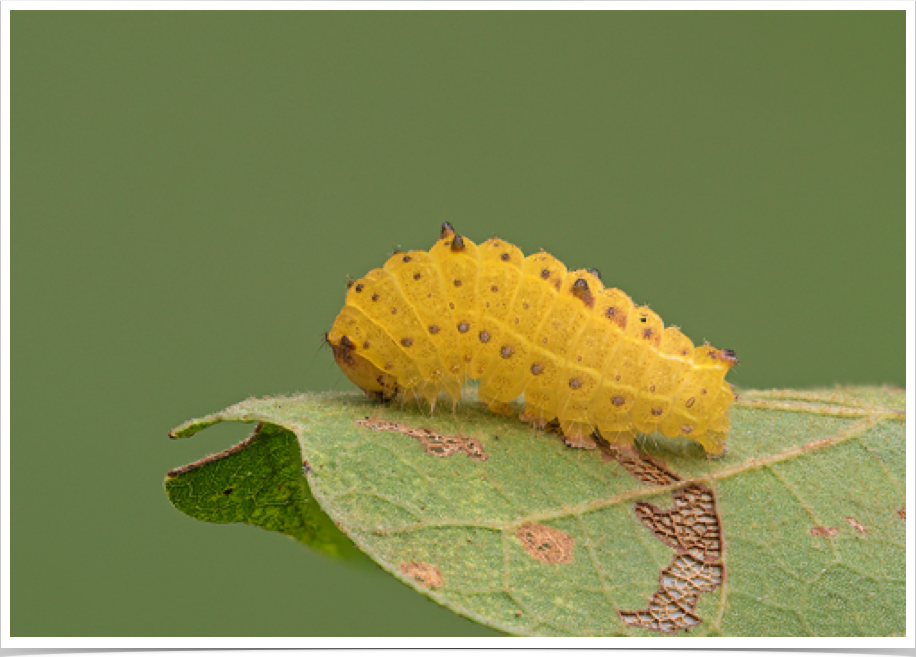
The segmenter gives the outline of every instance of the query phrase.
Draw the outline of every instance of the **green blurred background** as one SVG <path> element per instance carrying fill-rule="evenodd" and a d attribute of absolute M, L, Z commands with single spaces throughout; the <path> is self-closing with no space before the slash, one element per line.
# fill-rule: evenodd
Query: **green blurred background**
<path fill-rule="evenodd" d="M 843 383 L 904 385 L 905 291 L 905 12 L 334 12 L 13 12 L 12 17 L 12 224 L 16 377 L 12 456 L 12 634 L 21 635 L 487 635 L 492 633 L 435 605 L 383 573 L 329 561 L 284 537 L 246 526 L 215 526 L 192 520 L 170 507 L 161 484 L 166 471 L 239 441 L 249 428 L 219 426 L 189 441 L 170 442 L 169 428 L 252 395 L 350 387 L 320 343 L 343 301 L 346 279 L 381 265 L 395 247 L 428 249 L 445 219 L 477 242 L 498 234 L 529 253 L 543 247 L 574 267 L 599 267 L 607 283 L 621 288 L 693 338 L 737 351 L 742 364 L 729 378 L 741 387 L 810 387 Z"/>

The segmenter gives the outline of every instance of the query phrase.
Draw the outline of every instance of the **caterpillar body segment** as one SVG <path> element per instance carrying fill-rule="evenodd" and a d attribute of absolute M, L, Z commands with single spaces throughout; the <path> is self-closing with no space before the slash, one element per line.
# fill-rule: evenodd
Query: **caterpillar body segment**
<path fill-rule="evenodd" d="M 523 418 L 541 426 L 557 419 L 569 445 L 593 449 L 595 430 L 611 443 L 629 447 L 637 434 L 657 431 L 670 438 L 682 436 L 699 442 L 709 454 L 722 453 L 729 428 L 728 409 L 735 397 L 724 375 L 738 362 L 733 352 L 705 345 L 697 347 L 675 327 L 665 327 L 659 316 L 645 306 L 636 306 L 628 296 L 616 288 L 604 288 L 596 270 L 570 270 L 544 251 L 525 257 L 516 246 L 495 238 L 477 245 L 445 223 L 440 238 L 429 252 L 396 253 L 380 268 L 349 284 L 345 305 L 326 338 L 342 371 L 362 390 L 381 399 L 420 397 L 434 406 L 442 391 L 457 404 L 465 379 L 479 379 L 479 396 L 494 412 L 507 412 L 509 402 L 524 394 L 525 406 Z"/>

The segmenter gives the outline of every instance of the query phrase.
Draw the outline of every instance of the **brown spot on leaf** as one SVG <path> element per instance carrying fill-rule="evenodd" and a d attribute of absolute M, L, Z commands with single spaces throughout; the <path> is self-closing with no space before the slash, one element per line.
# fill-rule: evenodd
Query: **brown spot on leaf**
<path fill-rule="evenodd" d="M 905 507 L 897 511 L 898 514 L 901 519 L 905 520 L 906 518 L 906 511 Z"/>
<path fill-rule="evenodd" d="M 421 585 L 431 588 L 438 588 L 443 586 L 445 582 L 442 574 L 440 570 L 431 564 L 420 562 L 407 562 L 399 564 L 399 570 L 405 575 Z"/>
<path fill-rule="evenodd" d="M 810 529 L 810 535 L 817 537 L 832 537 L 836 536 L 839 532 L 838 528 L 819 526 Z"/>
<path fill-rule="evenodd" d="M 560 563 L 570 563 L 573 559 L 573 549 L 574 539 L 564 532 L 538 524 L 527 524 L 518 528 L 516 535 L 522 546 L 530 556 L 540 561 L 553 564 Z"/>
<path fill-rule="evenodd" d="M 854 518 L 850 516 L 845 518 L 847 523 L 860 533 L 864 534 L 868 532 L 866 529 L 859 521 Z"/>

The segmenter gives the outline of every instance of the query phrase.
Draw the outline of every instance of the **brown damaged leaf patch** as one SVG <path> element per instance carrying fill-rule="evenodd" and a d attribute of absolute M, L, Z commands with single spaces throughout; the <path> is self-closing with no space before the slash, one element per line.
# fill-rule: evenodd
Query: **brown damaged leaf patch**
<path fill-rule="evenodd" d="M 721 525 L 714 493 L 704 485 L 691 485 L 673 493 L 674 508 L 665 512 L 648 503 L 638 502 L 635 506 L 635 513 L 642 523 L 662 542 L 675 550 L 675 554 L 669 566 L 662 570 L 659 579 L 659 588 L 651 597 L 646 609 L 634 611 L 618 611 L 619 617 L 629 626 L 671 633 L 698 625 L 703 620 L 694 612 L 700 594 L 713 591 L 723 583 L 726 568 L 720 561 L 723 549 Z"/>
<path fill-rule="evenodd" d="M 516 536 L 528 554 L 539 561 L 552 564 L 572 562 L 574 539 L 563 531 L 536 524 L 525 524 L 517 529 Z"/>
<path fill-rule="evenodd" d="M 421 585 L 431 588 L 438 588 L 443 586 L 445 582 L 441 571 L 431 564 L 422 562 L 404 562 L 399 565 L 399 569 L 405 576 L 409 577 Z"/>
<path fill-rule="evenodd" d="M 817 537 L 834 537 L 839 533 L 839 529 L 831 527 L 818 526 L 810 529 L 810 535 Z"/>
<path fill-rule="evenodd" d="M 440 434 L 427 428 L 414 428 L 401 423 L 366 417 L 368 418 L 355 421 L 357 425 L 375 430 L 396 432 L 416 438 L 420 442 L 427 454 L 439 457 L 447 457 L 458 452 L 463 452 L 471 459 L 482 461 L 487 460 L 488 456 L 479 440 L 471 437 L 459 434 L 451 436 Z"/>
<path fill-rule="evenodd" d="M 650 456 L 639 453 L 631 449 L 621 449 L 603 442 L 599 443 L 602 455 L 602 460 L 608 461 L 612 460 L 617 462 L 630 474 L 640 481 L 652 485 L 663 486 L 681 481 L 680 477 L 668 469 L 663 462 Z"/>
<path fill-rule="evenodd" d="M 846 522 L 851 526 L 858 532 L 863 534 L 867 533 L 866 528 L 859 521 L 854 518 L 850 516 L 851 517 L 846 517 Z"/>

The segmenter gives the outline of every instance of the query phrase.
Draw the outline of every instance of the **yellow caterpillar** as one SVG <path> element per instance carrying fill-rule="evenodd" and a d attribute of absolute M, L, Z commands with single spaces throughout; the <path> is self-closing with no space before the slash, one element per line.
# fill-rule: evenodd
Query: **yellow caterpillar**
<path fill-rule="evenodd" d="M 637 432 L 658 432 L 670 438 L 682 436 L 698 441 L 708 453 L 722 453 L 729 428 L 728 407 L 736 397 L 723 377 L 737 362 L 734 352 L 706 346 L 697 347 L 675 327 L 665 328 L 660 318 L 646 306 L 636 307 L 628 296 L 616 288 L 604 288 L 596 270 L 569 271 L 555 257 L 543 252 L 524 257 L 518 248 L 496 237 L 477 246 L 445 223 L 439 241 L 428 251 L 396 252 L 384 266 L 349 284 L 345 305 L 326 337 L 340 368 L 352 382 L 368 394 L 387 400 L 400 393 L 407 400 L 422 396 L 433 406 L 442 391 L 456 403 L 466 379 L 480 379 L 479 396 L 494 412 L 509 412 L 508 403 L 524 393 L 525 411 L 522 418 L 542 426 L 557 418 L 568 445 L 592 449 L 595 429 L 612 444 L 630 447 Z"/>

